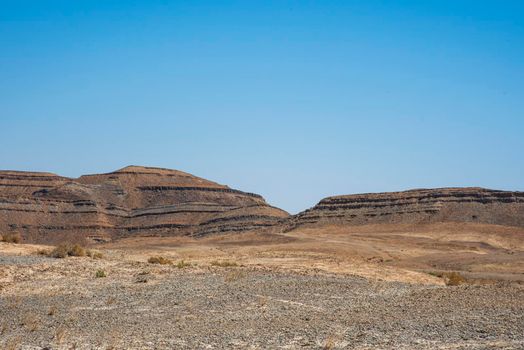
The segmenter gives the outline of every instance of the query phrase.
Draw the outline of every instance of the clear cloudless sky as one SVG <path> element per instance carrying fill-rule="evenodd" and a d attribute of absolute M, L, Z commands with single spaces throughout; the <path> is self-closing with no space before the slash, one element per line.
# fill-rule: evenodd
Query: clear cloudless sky
<path fill-rule="evenodd" d="M 36 0 L 0 0 L 0 169 L 47 171 L 73 177 L 87 173 L 108 172 L 131 164 L 175 168 L 246 191 L 261 193 L 270 203 L 294 213 L 312 206 L 320 199 L 329 195 L 451 186 L 478 186 L 500 189 L 524 190 L 524 1 L 496 0 L 318 0 L 210 1 Z"/>

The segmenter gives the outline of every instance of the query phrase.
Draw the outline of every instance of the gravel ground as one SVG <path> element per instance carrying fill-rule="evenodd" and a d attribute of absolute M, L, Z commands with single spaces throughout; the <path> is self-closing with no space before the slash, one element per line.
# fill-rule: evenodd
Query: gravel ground
<path fill-rule="evenodd" d="M 20 255 L 22 256 L 12 255 L 0 255 L 0 267 L 9 265 L 13 265 L 22 266 L 42 263 L 42 262 L 46 261 L 51 262 L 55 260 L 51 258 L 42 257 L 38 256 L 28 256 Z"/>
<path fill-rule="evenodd" d="M 298 274 L 289 272 L 241 267 L 228 268 L 195 266 L 180 269 L 173 266 L 161 266 L 141 263 L 73 258 L 60 260 L 22 256 L 0 256 L 0 349 L 298 349 L 524 349 L 524 286 L 519 284 L 465 285 L 455 287 L 427 286 L 367 280 L 359 277 L 321 274 Z M 97 268 L 108 272 L 106 278 L 95 278 Z"/>

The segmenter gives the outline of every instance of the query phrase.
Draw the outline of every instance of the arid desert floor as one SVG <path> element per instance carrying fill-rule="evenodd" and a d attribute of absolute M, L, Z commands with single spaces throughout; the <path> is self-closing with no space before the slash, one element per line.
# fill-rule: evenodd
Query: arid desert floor
<path fill-rule="evenodd" d="M 304 228 L 285 233 L 251 233 L 215 236 L 201 239 L 166 237 L 137 237 L 90 247 L 104 256 L 100 259 L 85 257 L 51 258 L 40 254 L 53 247 L 5 243 L 0 243 L 0 349 L 351 349 L 524 349 L 524 230 L 491 225 L 469 224 L 436 224 L 431 225 L 376 225 L 345 227 Z M 165 265 L 148 263 L 148 258 L 159 255 L 173 262 Z M 451 271 L 465 278 L 457 285 L 448 285 Z"/>

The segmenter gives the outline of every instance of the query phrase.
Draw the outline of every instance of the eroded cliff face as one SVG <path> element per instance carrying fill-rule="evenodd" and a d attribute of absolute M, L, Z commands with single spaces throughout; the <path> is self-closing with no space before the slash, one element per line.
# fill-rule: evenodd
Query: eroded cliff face
<path fill-rule="evenodd" d="M 95 240 L 106 240 L 135 235 L 187 235 L 200 236 L 213 233 L 246 231 L 274 226 L 289 215 L 285 211 L 269 206 L 261 196 L 240 191 L 176 170 L 131 166 L 108 174 L 86 175 L 74 180 L 52 174 L 9 171 L 0 172 L 0 232 L 20 232 L 27 242 L 52 242 L 74 237 Z"/>
<path fill-rule="evenodd" d="M 510 226 L 524 227 L 524 192 L 499 191 L 480 188 L 442 188 L 440 189 L 425 189 L 400 192 L 349 195 L 330 197 L 321 200 L 315 207 L 300 213 L 289 219 L 286 226 L 288 230 L 303 226 L 310 226 L 332 224 L 346 225 L 385 224 L 405 223 L 410 224 L 444 222 L 474 222 Z"/>

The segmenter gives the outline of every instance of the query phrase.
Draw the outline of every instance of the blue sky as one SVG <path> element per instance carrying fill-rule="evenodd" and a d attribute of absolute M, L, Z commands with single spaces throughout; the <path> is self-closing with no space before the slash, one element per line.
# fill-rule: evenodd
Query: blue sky
<path fill-rule="evenodd" d="M 155 1 L 43 1 L 0 1 L 0 169 L 49 171 L 73 177 L 86 173 L 107 172 L 132 164 L 175 168 L 237 188 L 262 194 L 270 203 L 292 212 L 306 209 L 327 195 L 451 186 L 477 186 L 524 191 L 524 1 L 384 1 L 304 1 Z"/>

